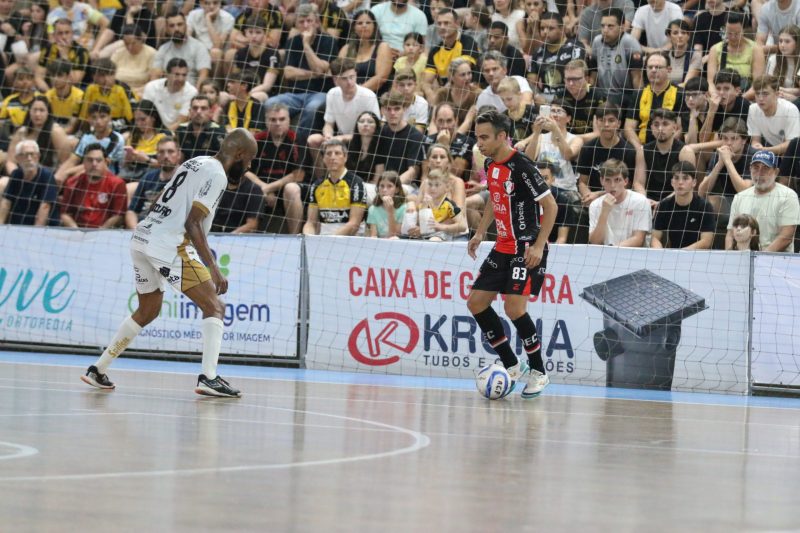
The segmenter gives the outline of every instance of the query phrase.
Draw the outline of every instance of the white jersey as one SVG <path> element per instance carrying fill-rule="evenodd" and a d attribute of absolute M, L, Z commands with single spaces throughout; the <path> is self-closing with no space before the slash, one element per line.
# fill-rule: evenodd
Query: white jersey
<path fill-rule="evenodd" d="M 228 184 L 227 177 L 222 165 L 216 158 L 209 156 L 200 156 L 185 162 L 177 168 L 156 203 L 134 231 L 131 243 L 131 248 L 142 252 L 151 257 L 169 262 L 173 260 L 181 248 L 190 243 L 184 227 L 192 207 L 197 206 L 207 213 L 201 225 L 205 235 L 209 233 L 219 202 Z"/>

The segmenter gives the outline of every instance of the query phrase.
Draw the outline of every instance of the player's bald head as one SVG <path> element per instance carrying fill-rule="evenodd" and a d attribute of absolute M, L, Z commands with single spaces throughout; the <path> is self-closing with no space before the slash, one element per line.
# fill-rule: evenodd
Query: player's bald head
<path fill-rule="evenodd" d="M 252 133 L 246 129 L 242 128 L 235 128 L 224 139 L 221 146 L 221 152 L 227 155 L 229 154 L 240 160 L 244 154 L 249 154 L 251 159 L 255 154 L 257 149 L 257 143 Z"/>

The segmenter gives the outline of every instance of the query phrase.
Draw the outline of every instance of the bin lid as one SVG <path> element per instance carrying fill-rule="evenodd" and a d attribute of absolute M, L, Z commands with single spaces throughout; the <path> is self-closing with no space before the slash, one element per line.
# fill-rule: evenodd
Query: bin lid
<path fill-rule="evenodd" d="M 707 308 L 704 298 L 691 291 L 684 288 L 669 280 L 646 269 L 642 269 L 628 274 L 586 287 L 579 296 L 598 309 L 606 316 L 618 322 L 638 337 L 645 337 L 653 330 L 668 325 L 679 325 L 682 320 Z"/>

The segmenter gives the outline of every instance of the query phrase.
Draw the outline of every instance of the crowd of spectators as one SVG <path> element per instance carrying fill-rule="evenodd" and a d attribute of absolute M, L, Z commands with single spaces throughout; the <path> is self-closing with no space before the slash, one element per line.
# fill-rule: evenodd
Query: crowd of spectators
<path fill-rule="evenodd" d="M 509 116 L 508 143 L 535 161 L 560 207 L 552 242 L 662 248 L 794 250 L 795 227 L 800 223 L 800 0 L 585 0 L 385 0 L 169 0 L 161 4 L 150 0 L 0 0 L 0 223 L 94 228 L 135 227 L 183 159 L 216 154 L 227 131 L 240 126 L 254 132 L 260 149 L 241 187 L 224 192 L 212 229 L 220 233 L 271 232 L 351 235 L 443 241 L 466 240 L 490 202 L 484 163 L 474 137 L 474 121 L 481 112 L 493 108 Z"/>

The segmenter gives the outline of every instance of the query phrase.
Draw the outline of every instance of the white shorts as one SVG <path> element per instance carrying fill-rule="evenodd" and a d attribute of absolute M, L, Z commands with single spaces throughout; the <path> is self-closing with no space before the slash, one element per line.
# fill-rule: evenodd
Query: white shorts
<path fill-rule="evenodd" d="M 131 249 L 135 279 L 136 289 L 139 294 L 146 294 L 158 291 L 164 292 L 167 283 L 177 291 L 183 293 L 192 288 L 211 279 L 208 269 L 202 263 L 195 249 L 189 245 L 178 252 L 172 262 L 165 262 L 147 255 L 139 250 Z"/>

